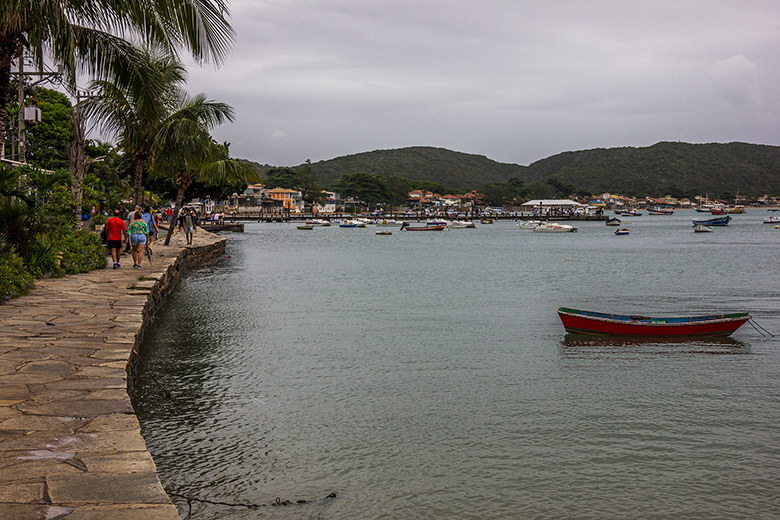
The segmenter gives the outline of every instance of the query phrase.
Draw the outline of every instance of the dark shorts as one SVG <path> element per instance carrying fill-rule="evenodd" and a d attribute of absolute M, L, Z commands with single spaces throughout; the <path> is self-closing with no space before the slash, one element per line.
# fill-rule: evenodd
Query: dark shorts
<path fill-rule="evenodd" d="M 110 249 L 121 249 L 122 245 L 122 240 L 108 240 L 107 243 L 107 247 Z"/>

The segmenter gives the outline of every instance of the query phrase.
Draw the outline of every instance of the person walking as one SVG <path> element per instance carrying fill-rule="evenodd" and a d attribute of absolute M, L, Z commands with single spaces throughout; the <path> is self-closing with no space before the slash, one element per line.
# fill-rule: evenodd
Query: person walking
<path fill-rule="evenodd" d="M 192 245 L 193 238 L 196 228 L 196 217 L 192 211 L 187 211 L 183 219 L 186 239 L 187 239 L 187 245 Z"/>
<path fill-rule="evenodd" d="M 156 219 L 152 213 L 150 206 L 146 206 L 142 215 L 142 219 L 146 222 L 148 230 L 148 238 L 146 246 L 149 247 L 151 246 L 158 233 L 157 223 Z"/>
<path fill-rule="evenodd" d="M 126 240 L 128 235 L 125 222 L 121 217 L 121 210 L 115 209 L 113 217 L 108 218 L 105 225 L 107 246 L 113 259 L 113 269 L 121 268 L 120 261 L 121 251 L 123 240 Z"/>
<path fill-rule="evenodd" d="M 149 231 L 145 221 L 143 220 L 141 210 L 136 210 L 133 215 L 133 219 L 128 227 L 128 232 L 130 236 L 130 242 L 134 264 L 133 268 L 141 269 L 144 249 Z"/>

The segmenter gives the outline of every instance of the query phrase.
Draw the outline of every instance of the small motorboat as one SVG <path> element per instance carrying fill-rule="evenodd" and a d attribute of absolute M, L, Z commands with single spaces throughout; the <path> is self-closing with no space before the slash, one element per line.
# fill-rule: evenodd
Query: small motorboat
<path fill-rule="evenodd" d="M 442 225 L 447 226 L 448 224 L 449 223 L 445 220 L 439 219 L 433 219 L 435 220 L 430 220 L 426 222 L 426 226 L 435 226 Z"/>
<path fill-rule="evenodd" d="M 302 230 L 312 230 L 314 227 L 314 225 L 308 224 L 303 224 L 305 225 L 301 225 L 297 226 L 297 229 Z"/>
<path fill-rule="evenodd" d="M 535 220 L 530 220 L 519 223 L 518 226 L 521 229 L 530 229 L 532 230 L 539 226 L 544 224 L 544 222 L 543 221 Z"/>
<path fill-rule="evenodd" d="M 621 224 L 621 220 L 619 218 L 613 217 L 614 218 L 610 218 L 604 223 L 608 226 L 618 226 Z"/>
<path fill-rule="evenodd" d="M 404 222 L 401 227 L 401 231 L 442 231 L 446 229 L 446 225 L 422 226 L 415 226 L 413 227 L 408 225 L 407 222 Z"/>
<path fill-rule="evenodd" d="M 710 226 L 701 224 L 697 224 L 695 225 L 694 226 L 694 232 L 700 233 L 705 232 L 712 232 L 713 230 Z"/>
<path fill-rule="evenodd" d="M 763 223 L 768 224 L 780 224 L 780 217 L 771 216 L 764 219 Z"/>
<path fill-rule="evenodd" d="M 714 226 L 727 226 L 732 217 L 728 215 L 724 215 L 706 219 L 692 219 L 693 225 Z"/>
<path fill-rule="evenodd" d="M 447 222 L 447 227 L 451 229 L 459 229 L 476 228 L 475 222 L 471 221 L 464 221 L 456 220 Z"/>
<path fill-rule="evenodd" d="M 402 221 L 391 219 L 384 219 L 380 220 L 377 220 L 376 223 L 377 227 L 398 227 L 402 225 Z"/>
<path fill-rule="evenodd" d="M 580 310 L 561 307 L 557 310 L 566 332 L 580 334 L 604 334 L 658 336 L 729 336 L 751 318 L 750 313 L 741 313 L 680 317 L 652 317 L 632 315 L 621 315 Z"/>
<path fill-rule="evenodd" d="M 662 208 L 658 206 L 656 206 L 652 208 L 648 208 L 648 214 L 653 215 L 670 215 L 674 214 L 674 210 L 667 208 Z"/>
<path fill-rule="evenodd" d="M 380 231 L 376 231 L 375 235 L 392 235 L 392 233 L 391 231 L 381 230 Z"/>
<path fill-rule="evenodd" d="M 365 228 L 366 224 L 362 222 L 355 220 L 347 220 L 338 225 L 341 228 Z"/>
<path fill-rule="evenodd" d="M 494 223 L 494 219 L 492 218 L 481 218 L 480 221 L 483 224 L 492 224 Z"/>
<path fill-rule="evenodd" d="M 638 217 L 643 216 L 641 212 L 635 209 L 630 209 L 628 210 L 623 210 L 622 213 L 623 216 L 631 216 Z"/>
<path fill-rule="evenodd" d="M 570 225 L 554 223 L 545 223 L 534 228 L 532 232 L 547 233 L 555 233 L 572 232 L 576 232 L 578 228 Z"/>
<path fill-rule="evenodd" d="M 629 233 L 629 229 L 625 228 L 620 228 L 616 230 L 615 230 L 614 234 L 617 235 L 628 235 Z"/>
<path fill-rule="evenodd" d="M 318 226 L 324 227 L 331 226 L 331 222 L 327 220 L 321 219 L 311 219 L 306 222 L 307 225 Z"/>

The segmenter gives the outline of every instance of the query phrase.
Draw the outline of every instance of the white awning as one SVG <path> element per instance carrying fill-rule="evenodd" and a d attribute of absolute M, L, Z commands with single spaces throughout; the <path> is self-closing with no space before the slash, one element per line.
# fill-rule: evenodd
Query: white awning
<path fill-rule="evenodd" d="M 576 207 L 574 208 L 584 207 L 585 205 L 569 199 L 538 199 L 529 201 L 521 205 L 521 208 L 526 208 L 531 209 L 535 207 L 537 208 L 541 206 L 542 208 L 549 207 Z"/>

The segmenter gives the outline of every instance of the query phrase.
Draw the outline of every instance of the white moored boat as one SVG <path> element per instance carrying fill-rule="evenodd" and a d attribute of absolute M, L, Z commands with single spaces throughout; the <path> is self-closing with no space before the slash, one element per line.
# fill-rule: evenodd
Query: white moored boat
<path fill-rule="evenodd" d="M 519 229 L 530 229 L 532 230 L 539 226 L 544 224 L 544 222 L 543 221 L 535 220 L 528 220 L 530 221 L 525 221 L 518 224 Z"/>
<path fill-rule="evenodd" d="M 546 223 L 538 226 L 533 229 L 533 232 L 556 233 L 572 232 L 576 232 L 578 228 L 570 225 L 554 223 Z"/>
<path fill-rule="evenodd" d="M 455 220 L 457 221 L 451 221 L 447 222 L 447 227 L 451 229 L 457 229 L 476 228 L 475 222 L 471 221 L 461 221 Z"/>
<path fill-rule="evenodd" d="M 384 219 L 380 220 L 377 220 L 376 223 L 377 227 L 399 227 L 402 225 L 402 221 L 391 219 Z"/>
<path fill-rule="evenodd" d="M 321 227 L 331 226 L 331 222 L 327 220 L 321 219 L 311 219 L 306 222 L 306 225 L 317 226 L 323 226 Z"/>

